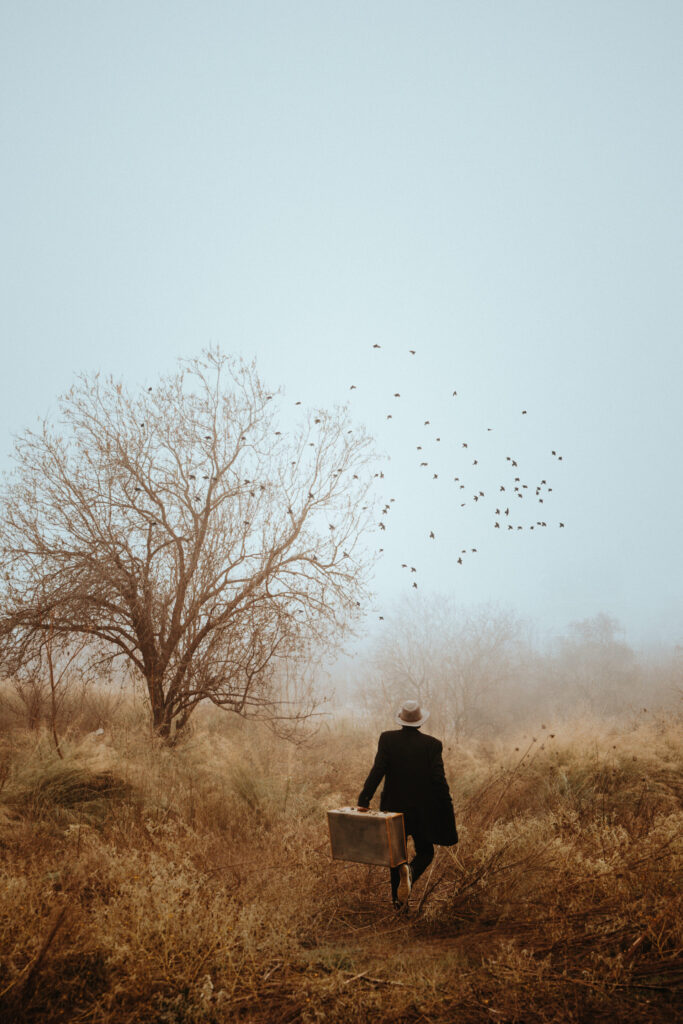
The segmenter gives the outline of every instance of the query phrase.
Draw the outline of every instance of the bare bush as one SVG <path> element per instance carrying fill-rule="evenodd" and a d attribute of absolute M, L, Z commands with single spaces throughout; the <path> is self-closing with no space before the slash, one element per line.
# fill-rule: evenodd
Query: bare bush
<path fill-rule="evenodd" d="M 430 727 L 447 740 L 473 734 L 487 726 L 499 724 L 493 711 L 497 705 L 507 707 L 509 692 L 516 689 L 529 658 L 524 623 L 512 613 L 490 605 L 466 608 L 449 597 L 436 597 L 430 600 L 404 602 L 387 621 L 387 626 L 371 655 L 371 670 L 362 687 L 361 696 L 366 708 L 375 714 L 386 714 L 387 708 L 398 707 L 407 696 L 414 697 L 431 709 Z"/>
<path fill-rule="evenodd" d="M 619 635 L 621 631 L 618 621 L 603 612 L 591 618 L 570 623 L 566 636 L 557 641 L 550 666 L 549 688 L 568 711 L 578 698 L 590 712 L 612 714 L 620 711 L 646 689 L 642 684 L 644 674 L 635 652 Z"/>

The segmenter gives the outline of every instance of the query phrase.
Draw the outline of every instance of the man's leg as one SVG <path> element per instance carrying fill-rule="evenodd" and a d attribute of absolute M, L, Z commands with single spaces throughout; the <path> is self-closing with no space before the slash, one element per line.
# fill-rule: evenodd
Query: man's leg
<path fill-rule="evenodd" d="M 397 892 L 400 878 L 399 868 L 392 867 L 390 870 L 392 903 L 397 904 L 398 900 Z"/>
<path fill-rule="evenodd" d="M 413 885 L 420 876 L 430 864 L 434 856 L 434 847 L 431 841 L 413 833 L 413 840 L 415 847 L 416 854 L 410 864 L 411 878 Z"/>

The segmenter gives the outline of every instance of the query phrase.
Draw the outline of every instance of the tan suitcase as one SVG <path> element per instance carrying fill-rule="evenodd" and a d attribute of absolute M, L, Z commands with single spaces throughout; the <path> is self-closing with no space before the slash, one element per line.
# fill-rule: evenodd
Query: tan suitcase
<path fill-rule="evenodd" d="M 351 806 L 327 811 L 330 839 L 333 859 L 396 867 L 406 862 L 406 843 L 403 813 L 372 811 L 362 812 Z"/>

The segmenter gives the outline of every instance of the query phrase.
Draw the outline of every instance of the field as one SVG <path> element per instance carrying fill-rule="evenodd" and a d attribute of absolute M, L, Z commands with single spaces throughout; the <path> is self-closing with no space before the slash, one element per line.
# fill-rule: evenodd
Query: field
<path fill-rule="evenodd" d="M 140 719 L 133 713 L 115 715 L 103 736 L 70 737 L 58 758 L 48 734 L 8 729 L 0 743 L 0 1018 L 11 1021 L 201 1024 L 212 1022 L 484 1022 L 672 1022 L 683 976 L 681 872 L 683 728 L 674 715 L 639 715 L 630 721 L 539 723 L 525 736 L 455 746 L 443 752 L 462 840 L 456 849 L 438 849 L 434 863 L 414 889 L 409 915 L 396 915 L 389 901 L 387 869 L 330 861 L 324 810 L 354 801 L 369 768 L 381 724 L 334 721 L 298 747 L 234 716 L 204 715 L 189 738 L 172 750 L 152 745 Z"/>

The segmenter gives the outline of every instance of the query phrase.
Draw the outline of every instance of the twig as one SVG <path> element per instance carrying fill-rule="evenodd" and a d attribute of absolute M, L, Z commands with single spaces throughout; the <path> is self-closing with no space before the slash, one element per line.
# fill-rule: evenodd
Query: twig
<path fill-rule="evenodd" d="M 627 962 L 636 952 L 639 947 L 654 928 L 662 919 L 668 911 L 668 907 L 655 918 L 655 919 L 636 939 L 629 948 L 624 955 L 624 962 Z"/>
<path fill-rule="evenodd" d="M 344 983 L 344 985 L 347 985 L 354 981 L 361 979 L 367 975 L 367 970 L 366 972 L 362 972 L 351 977 L 347 979 Z"/>
<path fill-rule="evenodd" d="M 38 974 L 41 968 L 46 955 L 60 928 L 64 921 L 68 907 L 63 905 L 59 910 L 43 943 L 35 959 L 28 972 L 21 990 L 20 999 L 21 1004 L 24 1005 L 31 997 L 33 993 Z"/>
<path fill-rule="evenodd" d="M 366 972 L 362 972 L 347 979 L 344 983 L 345 986 L 356 980 L 364 980 L 374 984 L 391 985 L 401 987 L 411 987 L 406 984 L 401 982 L 378 978 L 369 976 Z"/>
<path fill-rule="evenodd" d="M 431 878 L 435 867 L 440 858 L 440 850 L 431 866 L 430 872 L 422 895 L 417 906 L 417 912 L 420 911 L 427 897 L 435 890 L 442 880 L 445 875 L 447 869 L 447 865 L 441 872 L 432 887 L 430 887 Z"/>

